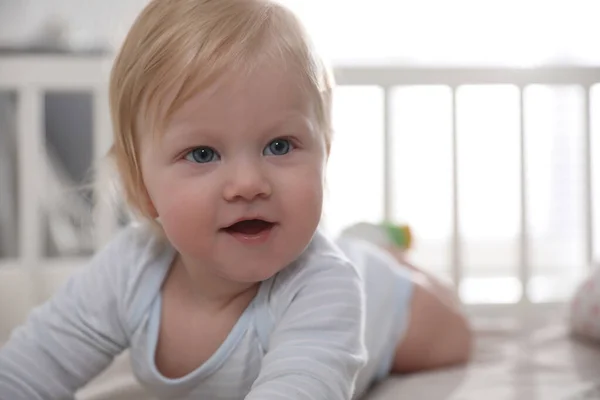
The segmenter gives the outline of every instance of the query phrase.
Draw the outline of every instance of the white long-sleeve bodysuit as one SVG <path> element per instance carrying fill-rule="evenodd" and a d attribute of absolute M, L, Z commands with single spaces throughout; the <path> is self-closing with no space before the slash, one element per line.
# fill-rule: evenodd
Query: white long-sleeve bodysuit
<path fill-rule="evenodd" d="M 126 349 L 130 350 L 133 371 L 150 396 L 157 399 L 269 400 L 273 399 L 348 400 L 362 394 L 371 383 L 389 372 L 394 349 L 405 328 L 412 288 L 406 272 L 384 252 L 366 243 L 343 239 L 334 244 L 318 231 L 302 256 L 291 265 L 261 284 L 256 296 L 241 316 L 221 346 L 205 363 L 181 379 L 167 379 L 159 373 L 154 362 L 161 315 L 161 286 L 176 252 L 171 246 L 153 235 L 146 226 L 127 227 L 84 268 L 73 276 L 51 300 L 34 310 L 25 324 L 14 331 L 9 341 L 0 351 L 0 400 L 37 400 L 72 399 L 76 391 L 109 365 L 114 357 Z"/>

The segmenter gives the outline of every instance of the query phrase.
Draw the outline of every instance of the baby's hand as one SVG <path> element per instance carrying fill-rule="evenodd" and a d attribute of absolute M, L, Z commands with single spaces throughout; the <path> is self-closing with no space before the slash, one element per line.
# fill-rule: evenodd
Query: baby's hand
<path fill-rule="evenodd" d="M 575 335 L 594 340 L 600 341 L 600 269 L 597 269 L 594 273 L 583 282 L 577 290 L 571 304 L 570 325 L 570 329 Z"/>

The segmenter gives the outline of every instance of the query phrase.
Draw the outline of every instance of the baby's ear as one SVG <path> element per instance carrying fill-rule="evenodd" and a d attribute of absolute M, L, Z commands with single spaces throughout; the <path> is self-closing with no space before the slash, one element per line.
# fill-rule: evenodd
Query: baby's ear
<path fill-rule="evenodd" d="M 158 218 L 158 213 L 154 204 L 147 190 L 144 185 L 141 191 L 140 196 L 139 203 L 143 213 L 144 214 L 152 219 Z"/>
<path fill-rule="evenodd" d="M 154 219 L 158 218 L 158 213 L 152 201 L 148 198 L 147 207 L 149 215 Z"/>

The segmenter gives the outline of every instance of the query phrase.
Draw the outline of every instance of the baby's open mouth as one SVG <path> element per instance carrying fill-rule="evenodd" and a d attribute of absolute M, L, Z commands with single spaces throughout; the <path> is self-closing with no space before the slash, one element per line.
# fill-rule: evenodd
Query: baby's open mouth
<path fill-rule="evenodd" d="M 272 228 L 274 225 L 274 223 L 258 219 L 252 219 L 240 221 L 225 228 L 223 230 L 229 233 L 234 233 L 246 235 L 257 235 Z"/>

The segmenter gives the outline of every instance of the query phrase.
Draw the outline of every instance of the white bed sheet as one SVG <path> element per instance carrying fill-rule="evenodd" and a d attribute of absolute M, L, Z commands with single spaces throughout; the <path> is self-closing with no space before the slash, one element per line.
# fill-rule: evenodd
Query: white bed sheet
<path fill-rule="evenodd" d="M 433 400 L 567 400 L 600 399 L 600 345 L 582 342 L 571 337 L 566 328 L 564 307 L 557 307 L 538 313 L 533 309 L 520 315 L 512 315 L 508 317 L 475 318 L 476 342 L 473 360 L 468 366 L 464 367 L 400 377 L 391 377 L 373 389 L 370 400 L 416 399 Z"/>
<path fill-rule="evenodd" d="M 566 328 L 564 307 L 541 308 L 537 307 L 518 314 L 515 310 L 502 312 L 480 312 L 472 319 L 476 334 L 476 345 L 472 362 L 468 366 L 427 373 L 390 377 L 374 388 L 366 400 L 394 400 L 398 399 L 421 400 L 569 400 L 600 399 L 600 344 L 590 344 L 573 339 L 568 333 Z M 77 400 L 152 400 L 142 390 L 131 374 L 126 354 L 117 359 L 111 367 L 78 394 Z"/>
<path fill-rule="evenodd" d="M 421 399 L 428 400 L 567 400 L 600 399 L 600 344 L 590 344 L 573 339 L 568 333 L 566 328 L 564 307 L 533 308 L 518 314 L 515 310 L 487 317 L 485 311 L 472 319 L 476 333 L 476 344 L 473 360 L 468 366 L 406 376 L 390 377 L 373 389 L 366 399 L 371 400 Z M 79 398 L 87 400 L 148 400 L 129 373 L 125 358 L 120 358 L 112 368 L 82 392 Z"/>

